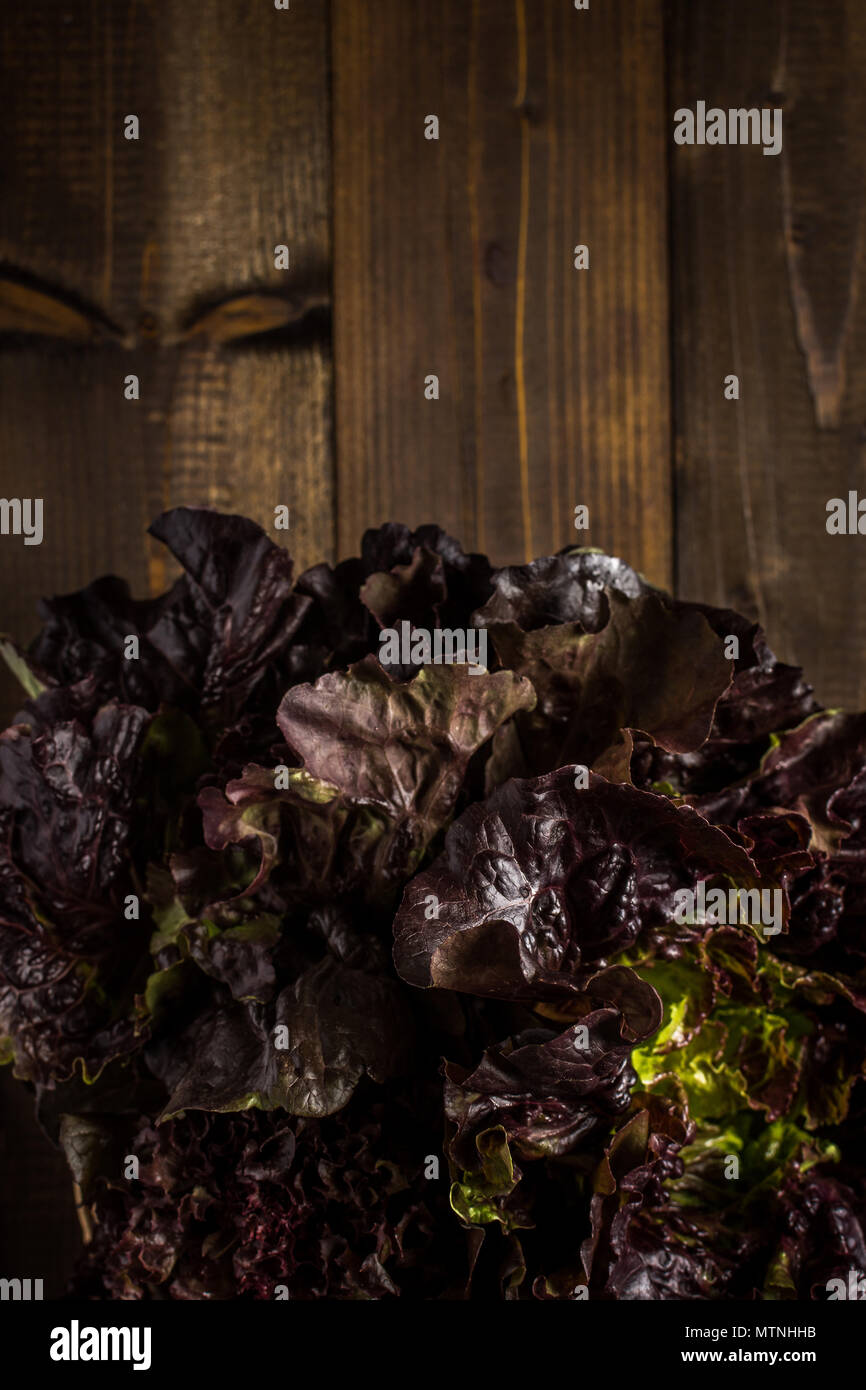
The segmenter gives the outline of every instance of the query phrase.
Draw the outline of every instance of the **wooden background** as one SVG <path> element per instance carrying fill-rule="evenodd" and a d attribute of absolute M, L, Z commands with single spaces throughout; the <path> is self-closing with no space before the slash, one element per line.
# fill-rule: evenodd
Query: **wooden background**
<path fill-rule="evenodd" d="M 805 665 L 825 702 L 866 705 L 862 539 L 825 534 L 826 501 L 861 486 L 866 442 L 866 305 L 860 293 L 866 246 L 866 13 L 860 0 L 591 0 L 588 12 L 561 0 L 293 0 L 287 12 L 261 0 L 31 0 L 0 12 L 0 494 L 45 498 L 45 542 L 38 548 L 0 537 L 0 628 L 30 639 L 39 594 L 68 591 L 109 570 L 127 574 L 138 594 L 160 591 L 171 573 L 144 529 L 165 505 L 203 502 L 268 522 L 278 502 L 292 507 L 291 547 L 300 566 L 355 553 L 363 528 L 386 520 L 435 521 L 502 564 L 548 553 L 575 539 L 609 549 L 685 596 L 734 605 L 762 620 L 778 653 Z M 28 1097 L 5 1076 L 0 1089 L 0 1275 L 41 1276 L 58 1293 L 78 1242 L 63 1166 L 27 1117 Z M 700 100 L 725 108 L 768 105 L 784 109 L 784 151 L 773 159 L 750 147 L 676 147 L 672 112 Z M 590 507 L 589 533 L 572 530 L 578 503 Z M 124 400 L 126 374 L 140 375 L 141 400 Z M 575 244 L 590 247 L 590 271 L 573 269 Z M 290 270 L 274 270 L 273 247 L 290 246 Z M 740 401 L 724 400 L 724 377 L 739 376 Z M 440 400 L 425 400 L 424 377 L 439 376 Z M 423 139 L 428 114 L 439 116 L 439 141 Z M 0 702 L 8 719 L 17 695 L 6 680 Z M 128 114 L 141 122 L 137 142 L 122 135 Z"/>

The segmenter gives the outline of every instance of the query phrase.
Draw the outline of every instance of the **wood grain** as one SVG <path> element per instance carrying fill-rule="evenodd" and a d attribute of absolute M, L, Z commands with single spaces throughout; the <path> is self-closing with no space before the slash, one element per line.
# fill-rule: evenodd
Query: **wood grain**
<path fill-rule="evenodd" d="M 557 0 L 461 3 L 333 0 L 334 275 L 339 551 L 351 554 L 363 527 L 387 520 L 438 520 L 471 547 L 485 548 L 498 561 L 521 561 L 577 540 L 614 549 L 663 584 L 671 580 L 665 102 L 661 2 L 616 0 L 581 13 Z M 590 531 L 573 530 L 574 506 L 590 507 Z M 574 270 L 573 246 L 590 247 L 590 270 Z M 424 399 L 425 376 L 439 375 L 440 400 Z M 424 139 L 425 116 L 439 116 L 440 140 Z"/>
<path fill-rule="evenodd" d="M 157 69 L 164 127 L 158 224 L 151 252 L 153 314 L 171 338 L 212 305 L 255 291 L 290 301 L 299 333 L 238 341 L 226 348 L 206 341 L 183 347 L 173 381 L 171 434 L 162 463 L 164 489 L 174 503 L 204 501 L 225 510 L 242 510 L 273 531 L 273 507 L 283 502 L 292 508 L 290 547 L 301 566 L 333 557 L 335 541 L 331 420 L 330 316 L 317 313 L 328 302 L 330 286 L 330 124 L 328 74 L 329 21 L 327 2 L 303 0 L 282 12 L 267 4 L 244 5 L 215 0 L 191 7 L 186 0 L 168 0 L 169 30 Z M 274 269 L 274 247 L 289 247 L 290 270 Z"/>
<path fill-rule="evenodd" d="M 5 7 L 0 22 L 2 85 L 8 99 L 0 151 L 0 262 L 11 288 L 0 292 L 0 331 L 0 495 L 44 497 L 46 536 L 41 547 L 24 547 L 20 538 L 0 537 L 0 583 L 6 596 L 0 626 L 27 640 L 35 633 L 35 602 L 42 593 L 70 590 L 107 571 L 122 572 L 138 594 L 161 589 L 175 572 L 145 528 L 160 509 L 185 502 L 238 510 L 271 527 L 278 503 L 292 507 L 290 545 L 301 567 L 334 554 L 334 529 L 329 288 L 329 197 L 328 12 L 326 3 L 300 3 L 285 13 L 270 6 L 163 0 L 159 5 L 36 1 L 27 7 Z M 225 338 L 233 302 L 250 316 L 250 296 L 260 297 L 248 324 L 255 336 Z M 5 676 L 0 691 L 4 717 L 16 708 L 19 694 Z M 140 119 L 139 141 L 125 140 L 122 123 L 129 113 Z M 139 375 L 141 400 L 124 400 L 123 379 Z M 274 269 L 274 246 L 289 246 L 290 270 Z M 100 327 L 89 343 L 79 321 Z"/>
<path fill-rule="evenodd" d="M 826 500 L 866 486 L 866 306 L 862 291 L 866 262 L 866 160 L 865 11 L 855 0 L 787 0 L 764 4 L 676 0 L 671 31 L 671 137 L 673 109 L 702 101 L 722 107 L 772 106 L 783 109 L 783 153 L 768 157 L 754 147 L 673 147 L 672 179 L 678 574 L 683 595 L 736 606 L 760 618 L 779 654 L 804 665 L 824 701 L 861 707 L 866 699 L 866 612 L 858 599 L 866 580 L 864 539 L 826 534 Z M 729 372 L 740 376 L 740 401 L 724 400 L 723 379 Z"/>

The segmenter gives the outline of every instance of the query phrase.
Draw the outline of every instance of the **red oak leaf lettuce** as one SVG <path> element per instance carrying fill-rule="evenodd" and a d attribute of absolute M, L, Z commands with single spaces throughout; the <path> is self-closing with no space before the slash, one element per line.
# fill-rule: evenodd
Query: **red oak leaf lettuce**
<path fill-rule="evenodd" d="M 745 886 L 756 881 L 755 866 L 744 849 L 687 807 L 677 807 L 666 798 L 592 776 L 586 789 L 574 786 L 580 772 L 572 766 L 536 779 L 509 781 L 484 802 L 474 804 L 450 828 L 441 858 L 410 882 L 395 920 L 395 963 L 402 978 L 421 987 L 436 985 L 494 997 L 544 998 L 579 989 L 581 972 L 632 946 L 644 930 L 673 920 L 676 892 L 723 873 Z"/>

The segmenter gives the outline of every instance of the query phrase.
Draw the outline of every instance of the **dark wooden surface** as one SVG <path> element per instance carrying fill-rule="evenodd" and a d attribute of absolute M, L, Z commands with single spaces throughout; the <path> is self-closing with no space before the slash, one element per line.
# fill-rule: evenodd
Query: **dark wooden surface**
<path fill-rule="evenodd" d="M 354 553 L 365 525 L 436 520 L 499 562 L 520 561 L 577 539 L 619 552 L 656 581 L 760 616 L 781 655 L 805 664 L 826 702 L 866 703 L 862 540 L 825 534 L 825 501 L 862 485 L 866 430 L 866 310 L 863 303 L 866 13 L 857 0 L 670 0 L 594 0 L 586 13 L 561 0 L 294 0 L 286 13 L 266 0 L 35 0 L 0 10 L 0 494 L 45 497 L 47 534 L 41 548 L 0 537 L 1 628 L 30 639 L 39 594 L 69 590 L 108 570 L 127 574 L 137 594 L 162 589 L 171 572 L 144 529 L 163 506 L 194 501 L 246 512 L 267 525 L 278 502 L 293 508 L 289 544 L 301 565 Z M 41 1274 L 58 1291 L 78 1240 L 63 1166 L 27 1117 L 27 1096 L 6 1073 L 0 1082 L 0 1273 Z M 697 102 L 784 108 L 784 153 L 773 159 L 752 148 L 674 146 L 673 111 Z M 124 401 L 123 377 L 140 375 L 142 400 Z M 3 719 L 16 708 L 12 683 L 1 678 Z M 290 271 L 274 270 L 275 244 L 290 246 Z M 575 244 L 589 245 L 590 271 L 573 268 Z M 573 531 L 573 508 L 589 506 L 589 531 Z M 123 139 L 125 115 L 140 117 L 140 140 Z M 723 379 L 738 374 L 740 401 L 724 400 Z M 439 376 L 440 399 L 425 400 L 424 378 Z M 424 120 L 439 116 L 439 141 L 424 140 Z"/>
<path fill-rule="evenodd" d="M 783 153 L 769 158 L 753 147 L 680 147 L 672 152 L 673 359 L 676 404 L 678 581 L 682 595 L 736 606 L 761 618 L 777 651 L 805 665 L 824 701 L 860 708 L 866 701 L 866 552 L 863 538 L 826 534 L 826 501 L 858 488 L 866 496 L 866 301 L 863 284 L 866 264 L 866 9 L 856 0 L 762 0 L 728 0 L 722 5 L 676 0 L 670 36 L 671 106 L 693 105 L 698 97 L 723 108 L 766 104 L 783 109 Z M 730 372 L 740 376 L 740 401 L 724 400 L 723 380 Z"/>
<path fill-rule="evenodd" d="M 666 157 L 663 38 L 660 0 L 598 5 L 583 14 L 559 0 L 467 0 L 461 3 L 334 0 L 334 286 L 339 546 L 349 552 L 363 527 L 394 517 L 414 524 L 432 517 L 503 564 L 549 553 L 574 539 L 574 505 L 587 504 L 591 527 L 579 539 L 624 553 L 660 583 L 670 583 L 672 550 L 669 430 Z M 573 247 L 589 246 L 590 271 L 574 269 Z M 426 375 L 439 375 L 440 400 L 424 399 Z M 425 116 L 439 117 L 439 141 L 424 139 Z"/>
<path fill-rule="evenodd" d="M 144 535 L 151 519 L 166 506 L 187 502 L 243 511 L 268 525 L 279 502 L 292 506 L 291 544 L 301 566 L 334 554 L 334 509 L 329 311 L 330 211 L 329 20 L 327 5 L 301 2 L 288 12 L 235 0 L 166 0 L 126 5 L 107 0 L 35 0 L 26 6 L 4 6 L 0 15 L 0 83 L 6 96 L 0 152 L 0 262 L 9 281 L 25 276 L 84 309 L 82 333 L 96 323 L 100 337 L 81 340 L 25 332 L 0 342 L 0 495 L 44 497 L 46 537 L 40 548 L 2 537 L 0 576 L 5 597 L 0 627 L 27 639 L 36 631 L 35 601 L 42 592 L 68 591 L 107 571 L 123 573 L 139 594 L 164 588 L 168 576 L 163 549 Z M 260 296 L 249 326 L 279 326 L 230 342 L 210 309 L 251 294 Z M 140 377 L 140 401 L 124 399 L 123 379 L 132 372 Z M 274 245 L 290 247 L 290 271 L 274 269 Z M 124 117 L 139 117 L 139 141 L 124 139 Z M 2 687 L 6 712 L 14 695 L 8 679 Z M 4 326 L 4 284 L 0 280 L 0 331 Z"/>

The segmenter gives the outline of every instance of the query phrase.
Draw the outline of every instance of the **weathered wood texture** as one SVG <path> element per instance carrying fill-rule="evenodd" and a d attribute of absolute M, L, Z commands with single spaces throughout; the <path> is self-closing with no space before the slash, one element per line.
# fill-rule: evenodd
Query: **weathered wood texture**
<path fill-rule="evenodd" d="M 0 81 L 5 101 L 0 159 L 0 262 L 8 280 L 27 275 L 86 309 L 75 327 L 53 311 L 46 336 L 27 331 L 45 323 L 8 307 L 17 290 L 0 287 L 0 486 L 1 495 L 45 498 L 45 540 L 38 548 L 7 537 L 0 543 L 0 583 L 6 596 L 1 626 L 26 639 L 35 631 L 38 595 L 74 589 L 104 571 L 123 572 L 139 594 L 160 589 L 170 575 L 160 547 L 144 538 L 149 521 L 168 504 L 199 503 L 242 511 L 269 525 L 278 502 L 292 506 L 292 547 L 301 565 L 333 556 L 334 526 L 328 290 L 330 256 L 328 60 L 328 5 L 304 3 L 282 13 L 272 6 L 162 0 L 158 5 L 36 1 L 28 6 L 5 6 L 0 17 Z M 252 293 L 259 294 L 242 323 L 257 335 L 225 341 L 229 316 L 206 317 L 210 307 Z M 124 378 L 139 375 L 141 400 L 124 399 Z M 133 113 L 141 122 L 138 141 L 124 138 L 124 118 Z M 274 246 L 289 246 L 290 270 L 275 269 Z M 7 716 L 16 699 L 8 682 L 1 691 Z"/>
<path fill-rule="evenodd" d="M 333 0 L 334 284 L 339 550 L 350 554 L 363 527 L 393 518 L 413 524 L 433 519 L 501 563 L 522 561 L 578 539 L 623 553 L 659 583 L 671 578 L 666 159 L 663 34 L 660 0 L 614 0 L 581 13 L 561 0 L 469 0 L 465 3 Z M 574 506 L 590 506 L 589 532 L 573 530 Z M 575 270 L 573 247 L 589 246 L 590 271 Z M 439 376 L 440 399 L 424 399 L 427 375 Z M 439 141 L 424 138 L 427 115 L 439 116 Z"/>
<path fill-rule="evenodd" d="M 866 702 L 866 607 L 860 600 L 866 577 L 864 539 L 826 534 L 826 501 L 866 485 L 866 301 L 862 293 L 866 262 L 866 82 L 866 10 L 854 0 L 776 2 L 676 0 L 670 37 L 671 106 L 780 107 L 784 112 L 782 154 L 766 157 L 757 147 L 672 147 L 672 220 L 678 576 L 683 595 L 733 605 L 760 617 L 779 654 L 805 665 L 823 700 L 860 707 Z M 723 380 L 731 372 L 740 378 L 740 401 L 724 400 Z"/>

